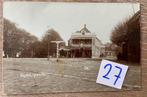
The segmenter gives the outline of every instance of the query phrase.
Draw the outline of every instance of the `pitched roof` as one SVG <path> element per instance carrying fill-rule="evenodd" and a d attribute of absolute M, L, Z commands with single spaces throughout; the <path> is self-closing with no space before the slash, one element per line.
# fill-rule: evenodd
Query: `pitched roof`
<path fill-rule="evenodd" d="M 87 33 L 91 33 L 87 28 L 85 23 L 84 26 L 80 31 L 76 31 L 79 33 L 84 33 L 82 32 Z"/>

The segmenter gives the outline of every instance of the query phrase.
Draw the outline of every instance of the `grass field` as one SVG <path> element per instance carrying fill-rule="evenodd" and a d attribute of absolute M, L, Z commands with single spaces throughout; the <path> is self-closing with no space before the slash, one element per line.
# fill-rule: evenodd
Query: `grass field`
<path fill-rule="evenodd" d="M 42 93 L 46 93 L 67 92 L 81 92 L 102 91 L 117 91 L 117 90 L 110 87 L 104 86 L 105 85 L 96 84 L 96 79 L 100 64 L 100 60 L 84 59 L 60 59 L 57 63 L 55 59 L 50 59 L 48 62 L 47 58 L 4 58 L 3 61 L 4 73 L 3 73 L 5 92 L 8 94 L 25 94 Z M 129 66 L 129 70 L 125 79 L 122 90 L 136 90 L 140 89 L 141 81 L 141 71 L 140 66 Z"/>

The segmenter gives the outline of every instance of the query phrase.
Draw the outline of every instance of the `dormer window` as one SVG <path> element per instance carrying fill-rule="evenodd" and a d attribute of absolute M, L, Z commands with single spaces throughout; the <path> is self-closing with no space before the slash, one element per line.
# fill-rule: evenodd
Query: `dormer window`
<path fill-rule="evenodd" d="M 82 31 L 82 35 L 85 35 L 85 31 Z"/>

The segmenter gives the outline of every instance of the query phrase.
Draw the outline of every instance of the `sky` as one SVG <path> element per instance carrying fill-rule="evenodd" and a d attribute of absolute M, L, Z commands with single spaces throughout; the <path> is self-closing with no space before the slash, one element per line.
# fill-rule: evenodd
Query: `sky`
<path fill-rule="evenodd" d="M 57 31 L 65 42 L 67 43 L 72 33 L 73 33 L 83 28 L 84 24 L 86 24 L 88 29 L 93 33 L 96 33 L 97 36 L 104 44 L 111 41 L 110 40 L 111 33 L 115 26 L 119 23 L 132 16 L 139 10 L 140 10 L 140 4 L 138 3 L 75 3 L 51 2 L 23 2 L 9 1 L 5 2 L 4 1 L 3 10 L 3 14 L 4 18 L 8 19 L 12 22 L 16 23 L 17 27 L 24 29 L 29 32 L 33 35 L 37 36 L 40 40 L 43 35 L 48 29 L 53 29 Z"/>

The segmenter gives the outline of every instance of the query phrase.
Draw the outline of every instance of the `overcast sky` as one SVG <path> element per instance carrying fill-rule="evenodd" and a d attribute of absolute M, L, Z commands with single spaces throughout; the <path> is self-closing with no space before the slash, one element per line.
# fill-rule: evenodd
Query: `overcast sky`
<path fill-rule="evenodd" d="M 56 3 L 30 2 L 5 2 L 4 4 L 3 13 L 4 17 L 17 24 L 17 26 L 22 28 L 34 35 L 38 37 L 40 39 L 46 30 L 51 28 L 55 29 L 66 42 L 70 37 L 71 33 L 75 32 L 80 29 L 86 24 L 88 29 L 92 32 L 97 34 L 97 37 L 104 43 L 109 42 L 110 38 L 111 32 L 116 25 L 120 22 L 131 16 L 140 9 L 140 5 L 137 3 L 132 4 L 130 3 Z"/>

